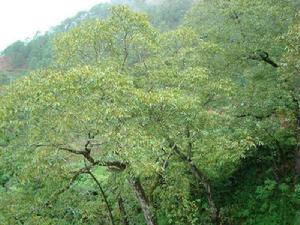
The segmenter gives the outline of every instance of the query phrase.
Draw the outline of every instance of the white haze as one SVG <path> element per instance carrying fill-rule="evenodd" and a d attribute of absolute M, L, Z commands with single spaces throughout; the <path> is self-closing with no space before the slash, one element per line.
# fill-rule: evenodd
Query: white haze
<path fill-rule="evenodd" d="M 66 18 L 73 16 L 79 11 L 88 10 L 93 6 L 99 3 L 110 1 L 108 0 L 7 0 L 2 0 L 0 4 L 0 28 L 1 32 L 0 37 L 0 51 L 7 47 L 9 45 L 18 40 L 24 40 L 35 35 L 37 31 L 45 32 L 52 26 L 57 25 Z"/>

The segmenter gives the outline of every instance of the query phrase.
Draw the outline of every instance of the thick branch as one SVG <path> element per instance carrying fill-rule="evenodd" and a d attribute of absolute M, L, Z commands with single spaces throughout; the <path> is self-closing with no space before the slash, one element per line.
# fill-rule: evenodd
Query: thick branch
<path fill-rule="evenodd" d="M 152 213 L 151 210 L 150 204 L 148 199 L 142 186 L 139 178 L 132 178 L 130 181 L 132 187 L 139 202 L 139 204 L 142 209 L 146 223 L 148 225 L 157 225 L 156 219 Z"/>
<path fill-rule="evenodd" d="M 295 178 L 295 182 L 297 182 L 300 175 L 300 109 L 298 101 L 295 100 L 297 104 L 296 105 L 297 108 L 295 114 L 296 119 L 295 126 L 296 132 L 295 136 L 296 140 L 295 155 L 295 171 L 296 173 Z"/>
<path fill-rule="evenodd" d="M 103 166 L 108 167 L 114 167 L 121 171 L 126 169 L 127 165 L 126 163 L 118 161 L 104 161 L 99 160 L 95 161 L 93 165 Z"/>
<path fill-rule="evenodd" d="M 189 126 L 187 126 L 186 129 L 186 136 L 188 143 L 188 156 L 186 156 L 190 159 L 191 159 L 193 154 L 192 150 L 193 148 L 193 144 L 191 140 L 191 134 Z"/>
<path fill-rule="evenodd" d="M 119 209 L 122 222 L 123 225 L 129 225 L 129 221 L 128 220 L 126 211 L 124 205 L 124 201 L 122 197 L 120 196 L 119 195 L 118 201 L 118 205 Z"/>
<path fill-rule="evenodd" d="M 70 148 L 64 147 L 58 147 L 59 150 L 63 150 L 71 153 L 79 155 L 83 155 L 85 152 L 86 151 L 75 150 Z"/>
<path fill-rule="evenodd" d="M 253 54 L 249 56 L 249 59 L 256 60 L 260 60 L 265 62 L 269 64 L 275 68 L 277 68 L 280 66 L 274 62 L 274 61 L 269 58 L 269 54 L 266 52 L 261 50 L 257 50 L 257 51 L 253 53 Z"/>
<path fill-rule="evenodd" d="M 112 210 L 110 206 L 105 193 L 99 181 L 98 180 L 90 170 L 87 173 L 89 174 L 97 185 L 101 193 L 103 198 L 106 205 L 110 220 L 112 225 L 115 225 L 114 219 L 112 214 Z"/>
<path fill-rule="evenodd" d="M 215 203 L 213 199 L 212 190 L 212 188 L 208 180 L 208 179 L 192 161 L 190 158 L 180 151 L 180 150 L 176 144 L 173 144 L 173 147 L 172 147 L 177 155 L 179 156 L 181 160 L 187 163 L 191 171 L 194 176 L 199 182 L 202 185 L 206 192 L 209 205 L 212 211 L 211 216 L 212 220 L 217 224 L 218 224 L 220 219 L 219 212 L 218 208 L 217 208 Z"/>

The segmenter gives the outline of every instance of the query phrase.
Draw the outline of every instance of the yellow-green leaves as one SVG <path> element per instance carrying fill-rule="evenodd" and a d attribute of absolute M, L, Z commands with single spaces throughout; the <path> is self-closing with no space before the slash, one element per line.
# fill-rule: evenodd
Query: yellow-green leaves
<path fill-rule="evenodd" d="M 90 21 L 85 21 L 80 24 L 69 31 L 61 34 L 56 38 L 55 43 L 56 60 L 60 65 L 64 66 L 89 65 L 105 64 L 108 60 L 108 59 L 114 55 L 116 50 L 114 49 L 113 40 L 115 29 L 103 21 L 99 20 L 92 20 Z"/>
<path fill-rule="evenodd" d="M 120 6 L 112 8 L 110 17 L 105 20 L 91 20 L 83 22 L 69 31 L 58 36 L 54 43 L 56 55 L 57 63 L 64 67 L 69 67 L 81 65 L 93 65 L 91 66 L 108 65 L 115 66 L 123 69 L 129 65 L 131 66 L 135 64 L 143 64 L 146 59 L 155 49 L 155 45 L 156 33 L 150 25 L 145 16 L 132 11 L 127 7 L 123 6 Z"/>

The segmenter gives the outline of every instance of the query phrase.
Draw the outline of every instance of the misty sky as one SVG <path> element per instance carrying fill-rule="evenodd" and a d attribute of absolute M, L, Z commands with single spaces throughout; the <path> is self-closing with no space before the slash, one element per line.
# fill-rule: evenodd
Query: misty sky
<path fill-rule="evenodd" d="M 46 31 L 51 27 L 59 24 L 60 22 L 68 17 L 74 16 L 77 12 L 90 9 L 92 6 L 102 2 L 106 2 L 109 0 L 1 0 L 0 5 L 0 51 L 1 51 L 10 44 L 18 40 L 24 40 L 28 37 L 33 37 L 37 31 Z"/>

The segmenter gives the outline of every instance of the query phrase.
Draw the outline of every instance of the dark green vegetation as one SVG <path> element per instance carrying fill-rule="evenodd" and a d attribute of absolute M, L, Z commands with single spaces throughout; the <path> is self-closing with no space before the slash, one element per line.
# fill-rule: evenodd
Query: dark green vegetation
<path fill-rule="evenodd" d="M 35 48 L 35 53 L 26 50 L 26 57 L 13 57 L 13 65 L 38 70 L 6 87 L 2 86 L 0 104 L 0 224 L 60 224 L 101 224 L 194 225 L 198 224 L 257 225 L 298 225 L 300 221 L 300 76 L 300 5 L 298 0 L 281 1 L 275 0 L 206 0 L 188 1 L 166 1 L 158 5 L 149 5 L 142 1 L 127 1 L 135 11 L 123 6 L 110 7 L 106 4 L 97 6 L 90 12 L 100 10 L 102 16 L 82 16 L 90 13 L 82 13 L 73 19 L 76 23 L 67 20 L 59 32 L 49 35 L 53 41 Z M 15 43 L 3 52 L 7 55 L 21 53 L 13 49 L 25 49 L 36 41 L 47 39 L 48 35 L 37 37 L 29 44 Z M 28 65 L 36 57 L 35 66 Z M 148 17 L 136 11 L 147 12 Z"/>

